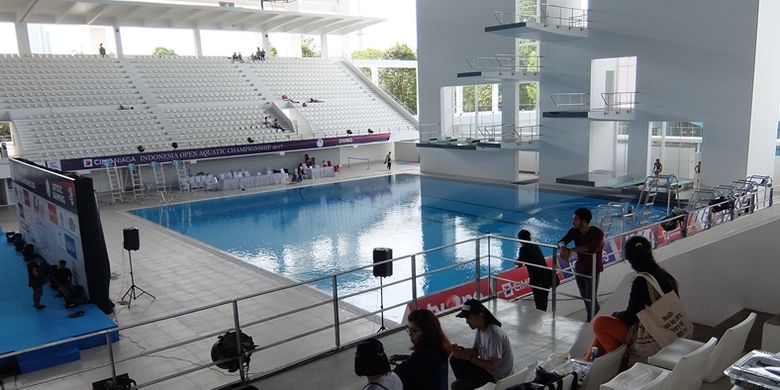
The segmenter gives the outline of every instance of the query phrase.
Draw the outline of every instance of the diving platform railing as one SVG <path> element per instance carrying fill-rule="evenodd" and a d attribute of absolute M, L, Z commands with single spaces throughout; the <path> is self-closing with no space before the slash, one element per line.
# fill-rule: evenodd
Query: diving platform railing
<path fill-rule="evenodd" d="M 184 376 L 197 375 L 200 381 L 205 370 L 214 369 L 217 364 L 238 361 L 241 368 L 251 354 L 272 353 L 279 347 L 286 350 L 273 356 L 275 365 L 258 372 L 243 370 L 233 374 L 219 372 L 214 374 L 225 386 L 254 381 L 339 350 L 376 335 L 369 324 L 377 325 L 377 316 L 388 312 L 423 307 L 426 299 L 438 293 L 449 293 L 450 289 L 421 295 L 427 277 L 445 271 L 455 272 L 464 283 L 457 288 L 467 293 L 458 299 L 498 297 L 513 299 L 529 294 L 528 279 L 518 280 L 504 276 L 504 269 L 516 269 L 517 265 L 541 267 L 500 255 L 500 250 L 509 245 L 517 246 L 522 241 L 490 234 L 449 244 L 377 263 L 373 263 L 314 279 L 286 284 L 254 293 L 105 330 L 0 355 L 0 360 L 97 336 L 105 337 L 106 345 L 92 348 L 92 362 L 80 362 L 76 371 L 65 373 L 60 369 L 37 373 L 29 378 L 16 378 L 17 389 L 44 387 L 80 378 L 91 383 L 91 378 L 117 377 L 117 372 L 126 371 L 138 382 L 136 389 L 144 388 L 163 383 L 167 386 L 175 386 L 170 382 Z M 623 261 L 622 253 L 618 250 L 627 238 L 637 235 L 647 237 L 655 248 L 691 236 L 741 216 L 723 209 L 732 200 L 725 200 L 619 234 L 610 236 L 605 241 L 610 255 L 604 257 L 608 267 Z M 547 267 L 560 282 L 549 289 L 552 315 L 558 316 L 557 301 L 584 298 L 563 292 L 559 289 L 577 276 L 590 277 L 575 274 L 568 259 L 560 259 L 557 246 L 545 243 L 535 243 L 550 255 Z M 228 331 L 243 332 L 254 337 L 258 344 L 249 350 L 237 350 L 235 357 L 212 361 L 191 360 L 195 349 L 195 356 L 207 356 L 212 340 Z M 382 286 L 378 283 L 349 292 L 342 291 L 341 284 L 359 274 L 371 274 L 371 267 L 391 262 L 397 270 L 409 270 L 407 275 L 399 275 Z M 378 310 L 359 309 L 349 302 L 362 294 L 370 294 L 373 299 L 381 290 L 396 289 L 405 293 Z M 176 321 L 203 324 L 220 324 L 198 334 L 179 339 L 162 331 L 161 322 Z M 186 362 L 189 366 L 165 370 L 134 370 L 129 362 L 161 356 L 164 351 L 166 357 Z M 773 205 L 771 182 L 756 182 L 749 178 L 754 184 L 753 191 L 745 193 L 754 205 L 753 212 Z M 442 252 L 453 259 L 451 263 L 435 269 L 426 269 L 421 260 L 426 256 Z M 139 347 L 140 353 L 126 345 L 115 346 L 110 342 L 116 335 L 136 334 L 136 339 L 129 341 Z M 301 293 L 310 298 L 305 304 L 294 307 L 279 304 L 280 299 Z M 391 324 L 386 332 L 403 330 L 403 324 Z M 441 313 L 457 309 L 457 305 L 435 309 Z M 289 325 L 281 331 L 276 321 L 287 321 Z M 592 301 L 597 295 L 593 289 L 584 301 Z M 150 340 L 148 348 L 140 345 L 146 340 Z M 134 367 L 150 367 L 150 364 L 139 364 Z M 267 364 L 270 359 L 254 359 Z M 765 193 L 755 190 L 762 186 Z M 523 295 L 508 293 L 518 291 Z"/>
<path fill-rule="evenodd" d="M 541 56 L 528 56 L 508 54 L 497 54 L 493 56 L 470 56 L 466 58 L 469 65 L 472 69 L 476 70 L 492 72 L 506 72 L 521 73 L 524 75 L 531 74 L 535 75 L 539 73 L 541 69 Z"/>
<path fill-rule="evenodd" d="M 589 20 L 588 9 L 583 9 L 554 5 L 543 4 L 538 7 L 528 7 L 520 9 L 514 13 L 499 11 L 495 11 L 495 16 L 499 24 L 508 24 L 533 22 L 542 24 L 545 26 L 553 26 L 557 28 L 564 27 L 570 29 L 578 29 L 582 30 L 587 28 Z"/>
<path fill-rule="evenodd" d="M 564 109 L 568 109 L 587 108 L 590 104 L 590 93 L 555 93 L 551 95 L 551 99 L 556 107 L 559 107 Z"/>

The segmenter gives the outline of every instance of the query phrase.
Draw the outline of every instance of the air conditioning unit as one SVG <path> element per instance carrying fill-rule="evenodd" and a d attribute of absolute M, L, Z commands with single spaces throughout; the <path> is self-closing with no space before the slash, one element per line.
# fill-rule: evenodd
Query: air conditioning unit
<path fill-rule="evenodd" d="M 228 8 L 233 8 L 235 7 L 235 3 L 231 2 L 219 2 L 219 6 L 221 7 Z"/>

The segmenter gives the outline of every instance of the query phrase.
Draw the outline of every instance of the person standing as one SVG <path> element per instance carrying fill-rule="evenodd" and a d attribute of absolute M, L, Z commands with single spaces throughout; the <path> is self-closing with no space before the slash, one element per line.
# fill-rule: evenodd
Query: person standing
<path fill-rule="evenodd" d="M 391 169 L 392 161 L 391 156 L 391 152 L 388 152 L 388 153 L 385 158 L 384 162 L 386 165 L 387 166 L 387 170 L 389 170 Z"/>
<path fill-rule="evenodd" d="M 593 317 L 600 309 L 597 298 L 591 303 L 592 290 L 598 292 L 599 275 L 603 268 L 604 232 L 600 229 L 590 225 L 592 214 L 587 208 L 578 208 L 574 213 L 572 220 L 572 227 L 558 243 L 562 259 L 569 259 L 571 252 L 577 253 L 577 260 L 574 268 L 576 273 L 575 280 L 581 296 L 584 300 L 587 314 L 587 322 L 590 322 Z M 596 261 L 595 275 L 592 273 L 594 256 Z M 567 249 L 567 244 L 573 240 L 575 246 Z"/>
<path fill-rule="evenodd" d="M 46 306 L 41 304 L 40 301 L 42 296 L 43 286 L 45 283 L 46 279 L 43 274 L 43 270 L 41 264 L 36 260 L 32 260 L 27 264 L 28 280 L 28 284 L 33 290 L 33 307 L 39 310 L 45 308 Z"/>
<path fill-rule="evenodd" d="M 699 187 L 700 189 L 701 171 L 701 161 L 699 161 L 696 165 L 694 169 L 694 188 L 698 189 Z"/>
<path fill-rule="evenodd" d="M 501 324 L 478 299 L 469 299 L 462 305 L 461 310 L 455 317 L 464 318 L 471 329 L 476 330 L 476 335 L 472 348 L 466 348 L 454 344 L 450 364 L 456 379 L 451 386 L 451 390 L 472 390 L 480 387 L 489 382 L 495 383 L 513 373 L 513 355 L 510 341 L 507 335 L 501 328 Z"/>
<path fill-rule="evenodd" d="M 655 176 L 658 176 L 662 172 L 663 166 L 659 159 L 656 159 L 653 165 L 653 171 L 652 171 Z"/>
<path fill-rule="evenodd" d="M 553 273 L 548 267 L 543 254 L 539 246 L 528 242 L 523 242 L 519 251 L 517 260 L 525 263 L 529 263 L 527 267 L 529 276 L 529 282 L 532 287 L 532 291 L 536 308 L 545 312 L 548 304 L 548 291 L 542 289 L 548 289 L 552 286 L 553 280 Z M 525 241 L 531 241 L 531 233 L 523 228 L 518 234 L 518 239 Z M 518 268 L 522 268 L 525 264 L 519 263 Z"/>
<path fill-rule="evenodd" d="M 104 48 L 102 43 L 100 43 L 99 46 L 99 53 L 100 57 L 104 57 L 106 56 L 106 52 L 105 48 Z"/>
<path fill-rule="evenodd" d="M 442 330 L 439 320 L 434 313 L 426 309 L 416 309 L 407 316 L 407 328 L 413 351 L 411 355 L 397 354 L 390 356 L 390 363 L 401 362 L 394 370 L 403 383 L 404 390 L 448 390 L 448 367 L 447 360 L 452 350 L 451 343 Z"/>

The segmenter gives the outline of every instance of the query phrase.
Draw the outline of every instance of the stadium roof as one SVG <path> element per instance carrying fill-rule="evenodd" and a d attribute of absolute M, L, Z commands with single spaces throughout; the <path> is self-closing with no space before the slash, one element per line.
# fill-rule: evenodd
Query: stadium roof
<path fill-rule="evenodd" d="M 350 33 L 384 21 L 382 18 L 306 13 L 245 7 L 220 7 L 215 0 L 213 5 L 192 3 L 170 3 L 111 0 L 0 0 L 0 22 L 22 22 L 27 23 L 138 27 L 173 28 L 194 28 L 212 30 L 255 31 L 295 33 L 316 35 L 325 33 L 337 35 Z"/>

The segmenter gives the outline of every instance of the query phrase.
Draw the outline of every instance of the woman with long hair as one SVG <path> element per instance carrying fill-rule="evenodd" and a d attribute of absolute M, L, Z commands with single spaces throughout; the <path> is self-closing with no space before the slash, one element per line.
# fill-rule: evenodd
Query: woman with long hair
<path fill-rule="evenodd" d="M 610 316 L 604 315 L 598 315 L 593 321 L 593 330 L 595 335 L 592 346 L 598 348 L 598 355 L 600 356 L 616 349 L 625 344 L 630 327 L 638 322 L 637 314 L 651 304 L 651 300 L 647 282 L 644 277 L 636 277 L 632 283 L 628 305 L 626 310 L 614 313 Z M 627 261 L 636 272 L 648 273 L 658 282 L 664 294 L 673 291 L 679 294 L 677 282 L 671 274 L 658 265 L 653 256 L 651 243 L 642 236 L 634 236 L 627 240 L 624 247 L 624 254 Z M 590 354 L 584 358 L 590 360 Z"/>
<path fill-rule="evenodd" d="M 413 351 L 411 355 L 403 355 L 397 354 L 390 357 L 391 362 L 402 362 L 393 370 L 401 379 L 405 390 L 448 390 L 448 358 L 452 351 L 451 343 L 443 331 L 436 315 L 427 309 L 418 309 L 411 312 L 407 318 L 407 327 Z"/>

